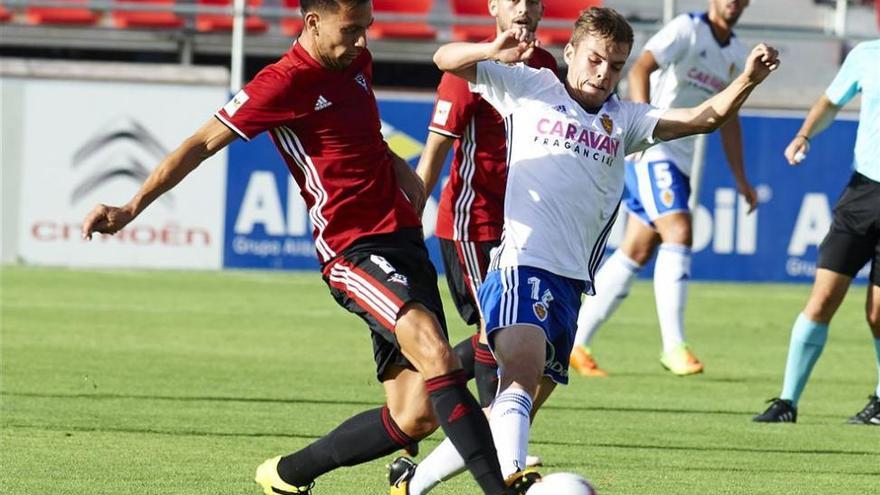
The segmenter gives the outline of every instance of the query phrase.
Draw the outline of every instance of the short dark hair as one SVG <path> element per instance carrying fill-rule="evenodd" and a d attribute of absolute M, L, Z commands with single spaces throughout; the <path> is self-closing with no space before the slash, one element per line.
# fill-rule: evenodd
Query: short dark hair
<path fill-rule="evenodd" d="M 633 30 L 624 17 L 614 9 L 602 7 L 592 7 L 582 11 L 575 23 L 570 42 L 574 46 L 588 35 L 591 35 L 616 42 L 628 43 L 632 45 L 634 41 Z"/>
<path fill-rule="evenodd" d="M 370 2 L 372 0 L 301 0 L 300 5 L 301 13 L 304 15 L 309 12 L 321 11 L 328 12 L 337 12 L 341 6 L 345 6 L 349 8 Z"/>

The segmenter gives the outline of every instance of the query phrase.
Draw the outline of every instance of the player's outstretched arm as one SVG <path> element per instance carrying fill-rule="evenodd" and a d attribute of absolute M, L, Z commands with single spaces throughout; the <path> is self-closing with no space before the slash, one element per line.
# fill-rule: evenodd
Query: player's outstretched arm
<path fill-rule="evenodd" d="M 417 175 L 420 177 L 424 184 L 426 194 L 430 195 L 437 183 L 449 151 L 454 143 L 455 138 L 434 132 L 429 132 L 426 143 L 416 170 Z"/>
<path fill-rule="evenodd" d="M 176 149 L 164 158 L 157 168 L 153 170 L 136 195 L 126 204 L 120 207 L 101 204 L 95 207 L 86 217 L 82 225 L 82 238 L 90 240 L 95 232 L 109 234 L 114 234 L 123 228 L 135 218 L 150 204 L 165 192 L 171 189 L 202 162 L 236 139 L 237 135 L 216 119 L 212 118 Z"/>
<path fill-rule="evenodd" d="M 753 49 L 748 58 L 744 72 L 723 90 L 708 100 L 696 107 L 680 109 L 670 109 L 661 116 L 654 131 L 654 138 L 667 141 L 695 134 L 707 133 L 715 131 L 737 112 L 753 90 L 773 71 L 779 67 L 778 51 L 764 44 L 760 44 Z"/>
<path fill-rule="evenodd" d="M 441 46 L 435 54 L 433 60 L 440 70 L 451 73 L 472 83 L 476 82 L 476 64 L 481 61 L 494 60 L 506 63 L 513 63 L 527 61 L 532 55 L 537 44 L 534 33 L 523 27 L 514 27 L 500 34 L 494 41 L 487 43 L 477 43 L 459 42 L 451 43 Z"/>
<path fill-rule="evenodd" d="M 810 145 L 810 139 L 824 130 L 832 123 L 841 107 L 833 104 L 824 93 L 819 98 L 811 108 L 799 131 L 786 148 L 784 154 L 790 165 L 798 165 L 806 156 L 809 151 Z"/>

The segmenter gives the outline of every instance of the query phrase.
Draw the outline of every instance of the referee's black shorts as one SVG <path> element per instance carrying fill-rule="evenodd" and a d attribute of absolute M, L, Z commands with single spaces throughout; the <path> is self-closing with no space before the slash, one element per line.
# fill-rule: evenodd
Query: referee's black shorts
<path fill-rule="evenodd" d="M 492 250 L 499 246 L 501 240 L 489 241 L 461 241 L 438 238 L 445 270 L 446 279 L 454 303 L 460 315 L 467 325 L 477 325 L 480 319 L 477 292 L 487 272 Z"/>
<path fill-rule="evenodd" d="M 395 333 L 395 329 L 400 310 L 411 301 L 420 303 L 433 313 L 440 323 L 443 333 L 448 337 L 441 299 L 437 283 L 437 273 L 429 257 L 420 228 L 408 228 L 389 234 L 376 235 L 359 240 L 323 267 L 324 279 L 337 303 L 363 319 L 368 325 L 371 331 L 377 378 L 382 381 L 388 367 L 392 365 L 413 369 L 412 365 L 401 353 Z"/>
<path fill-rule="evenodd" d="M 869 279 L 872 284 L 880 286 L 880 183 L 855 172 L 834 208 L 831 228 L 819 247 L 818 267 L 848 276 L 854 277 L 863 266 L 870 261 L 871 265 Z"/>

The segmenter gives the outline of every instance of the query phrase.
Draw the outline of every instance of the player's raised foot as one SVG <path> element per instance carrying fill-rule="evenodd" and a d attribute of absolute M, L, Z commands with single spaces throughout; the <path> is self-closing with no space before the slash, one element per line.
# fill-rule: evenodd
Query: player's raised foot
<path fill-rule="evenodd" d="M 414 461 L 406 457 L 397 457 L 388 467 L 388 475 L 390 490 L 390 495 L 409 495 L 408 486 L 410 480 L 415 473 L 417 465 Z"/>
<path fill-rule="evenodd" d="M 509 476 L 505 481 L 505 482 L 508 487 L 507 495 L 525 495 L 529 488 L 541 479 L 541 474 L 534 469 L 528 468 L 517 472 Z"/>
<path fill-rule="evenodd" d="M 590 348 L 584 346 L 576 345 L 573 349 L 570 358 L 570 366 L 580 375 L 586 377 L 604 377 L 609 376 L 607 372 L 599 367 L 592 355 Z"/>
<path fill-rule="evenodd" d="M 299 487 L 291 485 L 282 480 L 278 474 L 277 469 L 277 465 L 282 456 L 278 456 L 267 460 L 257 467 L 255 477 L 255 482 L 262 488 L 264 495 L 310 495 L 315 482 L 313 482 L 308 485 Z"/>
<path fill-rule="evenodd" d="M 674 374 L 680 376 L 686 376 L 701 373 L 703 372 L 704 366 L 686 344 L 682 344 L 668 352 L 662 352 L 660 360 L 662 366 Z"/>
<path fill-rule="evenodd" d="M 769 399 L 770 406 L 761 414 L 754 417 L 752 421 L 766 423 L 795 423 L 797 419 L 797 409 L 793 406 L 792 401 L 778 398 Z"/>
<path fill-rule="evenodd" d="M 880 400 L 877 395 L 869 396 L 869 402 L 861 411 L 847 421 L 848 424 L 880 425 Z"/>
<path fill-rule="evenodd" d="M 530 468 L 539 467 L 543 465 L 542 458 L 538 456 L 528 455 L 526 457 L 526 467 Z"/>

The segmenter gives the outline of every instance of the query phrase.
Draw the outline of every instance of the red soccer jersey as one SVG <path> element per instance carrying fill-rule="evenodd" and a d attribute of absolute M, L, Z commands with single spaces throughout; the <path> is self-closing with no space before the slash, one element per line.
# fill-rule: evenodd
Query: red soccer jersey
<path fill-rule="evenodd" d="M 264 68 L 228 103 L 214 115 L 243 139 L 249 140 L 267 129 L 299 187 L 301 195 L 307 204 L 319 260 L 325 264 L 361 237 L 393 232 L 403 228 L 421 226 L 420 220 L 398 185 L 389 148 L 383 139 L 377 105 L 371 85 L 372 57 L 365 49 L 347 69 L 339 71 L 326 69 L 313 59 L 298 42 L 279 61 Z"/>
<path fill-rule="evenodd" d="M 442 78 L 437 90 L 437 98 L 429 131 L 456 138 L 449 180 L 441 192 L 435 236 L 446 239 L 468 241 L 490 241 L 500 239 L 502 234 L 504 195 L 507 175 L 506 132 L 503 120 L 496 110 L 479 95 L 470 91 L 467 81 L 446 72 Z M 527 65 L 537 68 L 545 67 L 557 72 L 557 63 L 549 52 L 538 48 Z"/>

